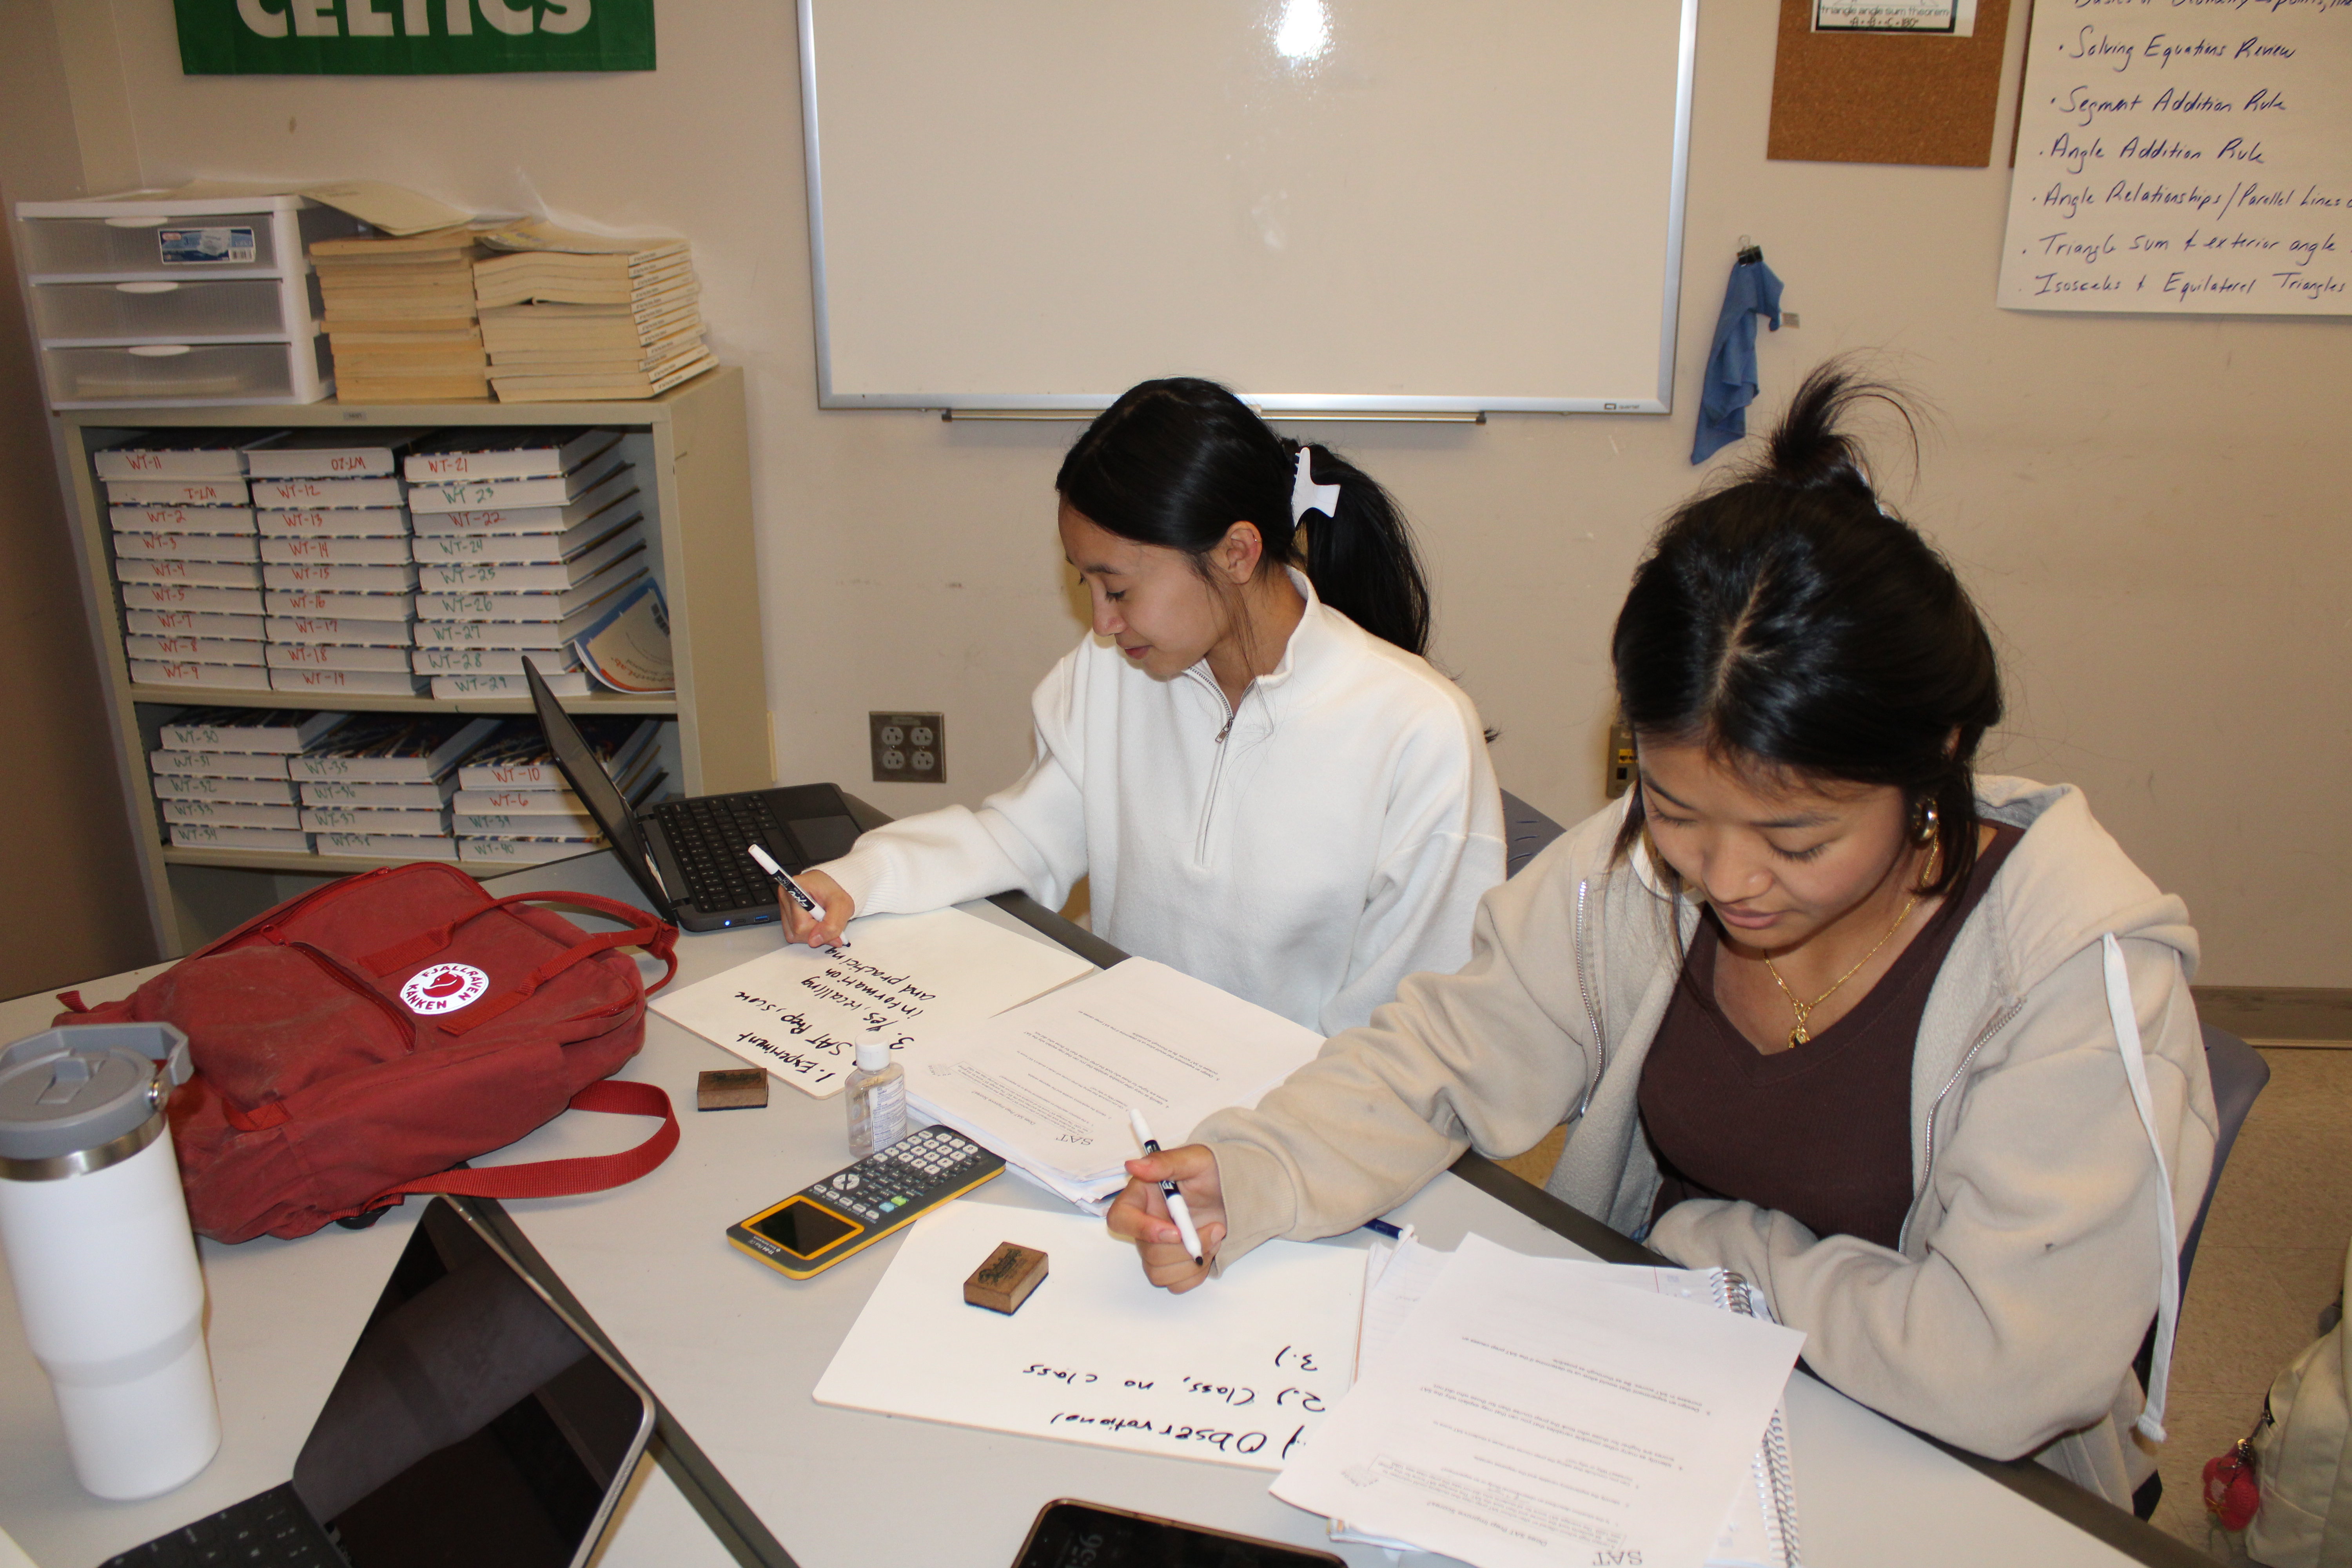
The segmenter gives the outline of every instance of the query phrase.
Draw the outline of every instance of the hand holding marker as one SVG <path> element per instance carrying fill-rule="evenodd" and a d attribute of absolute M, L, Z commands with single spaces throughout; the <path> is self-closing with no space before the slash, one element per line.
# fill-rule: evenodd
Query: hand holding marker
<path fill-rule="evenodd" d="M 746 851 L 761 868 L 805 913 L 821 921 L 826 913 L 761 844 L 754 842 L 746 845 Z M 850 945 L 845 936 L 835 945 L 845 948 Z"/>
<path fill-rule="evenodd" d="M 1206 1264 L 1202 1247 L 1187 1203 L 1174 1180 L 1160 1183 L 1160 1188 L 1185 1249 L 1196 1264 Z M 1160 1144 L 1151 1137 L 1139 1110 L 1130 1107 L 1129 1117 L 1134 1134 L 1147 1154 L 1155 1155 L 1161 1153 Z"/>

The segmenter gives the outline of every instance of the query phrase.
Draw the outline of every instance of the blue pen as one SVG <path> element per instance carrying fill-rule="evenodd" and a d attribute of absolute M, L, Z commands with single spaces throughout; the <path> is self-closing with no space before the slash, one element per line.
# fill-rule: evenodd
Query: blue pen
<path fill-rule="evenodd" d="M 1362 1227 L 1391 1239 L 1402 1239 L 1403 1232 L 1398 1226 L 1378 1217 L 1366 1221 Z"/>

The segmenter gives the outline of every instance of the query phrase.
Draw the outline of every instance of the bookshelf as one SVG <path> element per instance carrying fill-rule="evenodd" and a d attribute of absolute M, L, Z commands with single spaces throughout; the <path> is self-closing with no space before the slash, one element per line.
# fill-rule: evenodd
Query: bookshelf
<path fill-rule="evenodd" d="M 653 568 L 668 605 L 678 688 L 673 696 L 641 698 L 606 692 L 564 701 L 572 713 L 654 716 L 675 721 L 675 753 L 665 752 L 672 787 L 689 795 L 761 787 L 774 783 L 757 589 L 742 371 L 728 366 L 648 400 L 558 404 L 346 404 L 331 399 L 308 405 L 85 409 L 58 413 L 85 596 L 96 634 L 120 768 L 158 941 L 166 955 L 177 956 L 274 903 L 327 879 L 387 863 L 349 857 L 174 847 L 164 843 L 145 761 L 169 712 L 184 706 L 332 708 L 355 711 L 529 712 L 526 698 L 467 699 L 256 691 L 131 683 L 113 575 L 104 492 L 92 469 L 91 450 L 139 431 L 501 426 L 599 426 L 624 431 L 624 449 L 637 467 L 659 552 Z"/>

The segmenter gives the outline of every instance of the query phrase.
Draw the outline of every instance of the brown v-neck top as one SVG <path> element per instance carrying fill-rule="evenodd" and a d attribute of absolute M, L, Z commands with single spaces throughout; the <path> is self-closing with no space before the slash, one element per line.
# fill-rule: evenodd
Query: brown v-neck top
<path fill-rule="evenodd" d="M 1721 1011 L 1714 996 L 1722 931 L 1711 912 L 1702 917 L 1687 954 L 1683 977 L 1645 1058 L 1639 1092 L 1640 1117 L 1664 1179 L 1652 1219 L 1685 1199 L 1730 1197 L 1789 1214 L 1817 1236 L 1848 1234 L 1894 1249 L 1912 1199 L 1908 1121 L 1911 1069 L 1917 1032 L 1933 984 L 1950 946 L 2023 830 L 2000 824 L 1967 880 L 1851 1012 L 1800 1047 L 1769 1056 L 1759 1051 Z"/>

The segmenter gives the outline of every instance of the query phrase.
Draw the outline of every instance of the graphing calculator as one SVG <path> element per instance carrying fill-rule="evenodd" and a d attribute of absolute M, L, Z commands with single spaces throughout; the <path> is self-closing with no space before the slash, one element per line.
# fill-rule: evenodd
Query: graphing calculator
<path fill-rule="evenodd" d="M 806 1279 L 900 1228 L 928 1211 L 983 1184 L 1004 1169 L 1001 1158 L 944 1126 L 931 1125 L 912 1131 L 897 1142 L 821 1180 L 728 1228 L 730 1243 L 760 1261 L 794 1279 Z"/>

